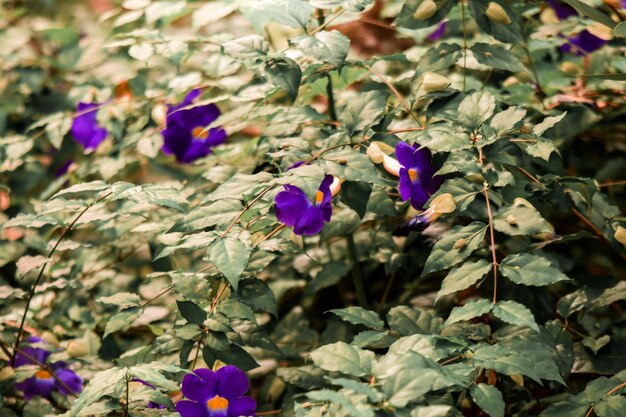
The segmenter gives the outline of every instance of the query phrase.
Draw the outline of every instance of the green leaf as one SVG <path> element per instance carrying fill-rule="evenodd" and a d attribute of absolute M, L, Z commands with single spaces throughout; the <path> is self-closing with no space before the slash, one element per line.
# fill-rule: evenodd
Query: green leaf
<path fill-rule="evenodd" d="M 127 368 L 122 368 L 115 367 L 101 372 L 96 373 L 74 403 L 71 408 L 69 416 L 74 417 L 78 416 L 81 411 L 86 407 L 98 401 L 105 396 L 112 396 L 117 398 L 121 398 L 122 394 L 126 387 Z"/>
<path fill-rule="evenodd" d="M 145 13 L 147 23 L 151 24 L 156 22 L 157 20 L 165 18 L 176 17 L 184 11 L 186 7 L 186 1 L 160 1 L 151 4 L 146 8 Z"/>
<path fill-rule="evenodd" d="M 553 116 L 545 118 L 542 122 L 534 126 L 533 131 L 534 135 L 541 136 L 545 132 L 554 126 L 564 118 L 567 114 L 567 112 L 564 112 L 557 116 Z"/>
<path fill-rule="evenodd" d="M 248 14 L 255 23 L 261 20 L 273 20 L 293 28 L 300 29 L 306 31 L 307 26 L 313 12 L 313 8 L 305 0 L 247 0 L 242 3 L 241 9 L 244 13 Z"/>
<path fill-rule="evenodd" d="M 476 43 L 470 48 L 474 56 L 479 63 L 490 67 L 496 69 L 514 72 L 520 72 L 526 70 L 517 57 L 502 46 L 483 43 Z"/>
<path fill-rule="evenodd" d="M 446 124 L 433 124 L 426 130 L 407 135 L 410 138 L 416 141 L 422 146 L 426 147 L 434 152 L 448 152 L 471 148 L 473 146 L 468 133 L 458 126 L 454 126 Z"/>
<path fill-rule="evenodd" d="M 208 248 L 208 253 L 209 261 L 214 264 L 217 268 L 226 278 L 236 292 L 241 274 L 247 266 L 251 251 L 240 239 L 234 237 L 226 236 L 228 237 L 215 239 Z"/>
<path fill-rule="evenodd" d="M 521 205 L 515 205 L 511 206 L 506 206 L 500 209 L 494 216 L 494 229 L 512 236 L 527 235 L 532 235 L 546 232 L 553 233 L 554 229 L 541 215 L 535 208 Z"/>
<path fill-rule="evenodd" d="M 50 200 L 63 196 L 70 194 L 76 194 L 101 191 L 109 187 L 109 184 L 101 180 L 94 181 L 76 184 L 61 190 L 52 196 Z"/>
<path fill-rule="evenodd" d="M 138 306 L 141 300 L 141 298 L 136 294 L 126 292 L 122 292 L 116 294 L 112 296 L 98 298 L 97 302 L 116 305 L 124 308 L 125 307 Z"/>
<path fill-rule="evenodd" d="M 324 265 L 322 270 L 308 283 L 305 293 L 308 294 L 312 294 L 330 286 L 337 284 L 351 269 L 351 265 L 341 261 L 330 261 Z"/>
<path fill-rule="evenodd" d="M 296 100 L 302 77 L 302 73 L 299 65 L 294 61 L 289 58 L 270 58 L 262 68 L 262 72 L 266 79 L 272 84 L 280 88 L 286 92 L 293 102 Z"/>
<path fill-rule="evenodd" d="M 243 203 L 238 199 L 224 198 L 205 206 L 195 207 L 189 212 L 173 226 L 172 231 L 184 231 L 188 233 L 198 230 L 217 225 L 230 223 L 243 209 Z"/>
<path fill-rule="evenodd" d="M 312 7 L 323 9 L 335 9 L 341 7 L 346 10 L 352 12 L 358 13 L 363 11 L 375 0 L 308 0 Z"/>
<path fill-rule="evenodd" d="M 579 13 L 588 17 L 595 21 L 600 23 L 614 30 L 616 23 L 611 17 L 591 6 L 579 0 L 563 0 L 568 4 L 577 10 Z"/>
<path fill-rule="evenodd" d="M 516 124 L 523 120 L 526 114 L 527 113 L 525 109 L 516 106 L 512 106 L 507 109 L 503 111 L 496 114 L 491 120 L 490 125 L 499 135 L 505 132 L 514 128 Z"/>
<path fill-rule="evenodd" d="M 448 68 L 454 65 L 462 56 L 462 47 L 456 44 L 442 43 L 430 49 L 420 58 L 417 68 L 420 72 L 430 71 L 437 72 Z"/>
<path fill-rule="evenodd" d="M 561 417 L 565 416 L 572 417 L 586 417 L 590 404 L 587 402 L 575 397 L 570 397 L 562 401 L 554 404 L 550 406 L 540 414 L 540 417 Z"/>
<path fill-rule="evenodd" d="M 336 342 L 336 343 L 325 345 L 311 352 L 311 357 L 316 366 L 326 371 L 335 372 L 339 372 L 357 377 L 363 376 L 371 374 L 372 365 L 374 360 L 374 353 L 350 345 L 344 342 Z"/>
<path fill-rule="evenodd" d="M 494 305 L 488 299 L 479 299 L 459 307 L 455 307 L 451 312 L 448 318 L 444 324 L 444 327 L 462 321 L 467 321 L 474 318 L 479 317 L 490 312 Z"/>
<path fill-rule="evenodd" d="M 450 417 L 453 407 L 449 405 L 430 405 L 428 406 L 421 406 L 414 409 L 411 413 L 411 417 Z"/>
<path fill-rule="evenodd" d="M 517 18 L 510 7 L 503 0 L 473 0 L 469 2 L 469 9 L 472 16 L 482 31 L 492 36 L 499 41 L 512 44 L 521 44 L 525 41 L 521 29 L 517 21 Z M 486 13 L 490 2 L 493 1 L 498 4 L 508 16 L 511 22 L 507 24 L 494 21 L 489 18 Z"/>
<path fill-rule="evenodd" d="M 626 416 L 626 397 L 619 395 L 612 395 L 606 397 L 602 399 L 595 405 L 594 412 L 600 417 L 622 417 Z"/>
<path fill-rule="evenodd" d="M 621 37 L 626 37 L 626 22 L 621 22 L 617 24 L 613 30 L 613 32 L 616 36 Z"/>
<path fill-rule="evenodd" d="M 494 306 L 492 311 L 494 315 L 501 320 L 510 324 L 517 325 L 526 326 L 538 332 L 540 331 L 531 311 L 523 305 L 514 301 L 500 301 Z"/>
<path fill-rule="evenodd" d="M 495 109 L 496 102 L 494 96 L 490 93 L 486 91 L 481 92 L 475 92 L 463 99 L 458 108 L 458 119 L 464 126 L 471 130 L 476 129 L 492 115 Z"/>
<path fill-rule="evenodd" d="M 378 314 L 372 311 L 364 309 L 363 307 L 353 306 L 348 308 L 329 310 L 329 312 L 335 314 L 345 321 L 355 324 L 359 324 L 373 329 L 382 330 L 384 326 L 384 322 L 380 318 Z"/>
<path fill-rule="evenodd" d="M 112 316 L 106 324 L 103 339 L 107 337 L 110 334 L 117 331 L 122 331 L 128 329 L 137 318 L 142 314 L 143 310 L 137 307 L 131 307 L 120 312 Z"/>
<path fill-rule="evenodd" d="M 333 64 L 339 67 L 343 65 L 348 54 L 350 44 L 350 40 L 339 31 L 320 31 L 313 36 L 307 35 L 302 35 L 290 40 L 290 44 L 294 45 L 306 55 L 319 61 Z"/>
<path fill-rule="evenodd" d="M 416 2 L 405 2 L 405 3 L 394 23 L 395 25 L 409 29 L 421 29 L 430 27 L 442 21 L 450 11 L 456 2 L 453 0 L 434 0 L 437 7 L 436 12 L 431 16 L 421 19 L 415 17 L 416 11 L 423 2 L 425 0 L 419 0 Z"/>
<path fill-rule="evenodd" d="M 234 365 L 244 371 L 248 371 L 257 368 L 259 365 L 249 353 L 241 347 L 235 344 L 231 344 L 227 350 L 217 350 L 208 345 L 204 347 L 203 354 L 203 358 L 208 365 L 212 367 L 216 359 L 218 359 L 223 362 Z"/>
<path fill-rule="evenodd" d="M 480 246 L 484 238 L 488 226 L 481 222 L 476 221 L 467 226 L 456 225 L 442 236 L 435 244 L 431 253 L 426 261 L 423 272 L 424 275 L 454 266 L 470 256 L 472 252 Z"/>
<path fill-rule="evenodd" d="M 419 369 L 408 367 L 404 367 L 384 381 L 383 387 L 383 391 L 388 400 L 389 404 L 394 407 L 401 408 L 406 407 L 408 403 L 423 401 L 424 395 L 432 390 L 435 379 L 438 375 L 438 372 L 432 369 Z"/>
<path fill-rule="evenodd" d="M 247 60 L 261 58 L 267 55 L 269 51 L 269 46 L 261 36 L 257 35 L 249 35 L 244 37 L 233 40 L 223 44 L 222 47 L 222 52 L 236 59 Z"/>
<path fill-rule="evenodd" d="M 567 318 L 577 311 L 580 311 L 585 308 L 588 298 L 585 292 L 581 289 L 580 289 L 564 296 L 558 301 L 557 306 L 557 311 L 559 315 L 564 318 Z"/>
<path fill-rule="evenodd" d="M 366 132 L 368 128 L 379 122 L 386 108 L 388 93 L 375 90 L 359 94 L 351 99 L 343 108 L 339 118 L 342 122 L 342 126 L 351 136 L 356 132 Z"/>
<path fill-rule="evenodd" d="M 346 181 L 341 184 L 341 191 L 339 195 L 341 201 L 355 211 L 362 220 L 365 215 L 367 210 L 369 200 L 373 187 L 371 183 L 360 181 Z"/>
<path fill-rule="evenodd" d="M 389 311 L 387 315 L 387 321 L 389 324 L 390 328 L 402 336 L 406 336 L 416 334 L 437 334 L 441 328 L 443 320 L 436 315 L 434 311 L 423 310 L 406 306 L 396 306 Z"/>
<path fill-rule="evenodd" d="M 491 269 L 491 264 L 484 260 L 480 260 L 474 263 L 470 262 L 465 263 L 460 267 L 451 270 L 442 283 L 442 287 L 437 294 L 436 302 L 440 297 L 466 289 L 472 286 L 482 279 Z"/>
<path fill-rule="evenodd" d="M 196 304 L 190 301 L 177 301 L 177 305 L 179 310 L 181 314 L 188 322 L 193 324 L 202 325 L 207 318 L 207 313 L 200 307 Z"/>
<path fill-rule="evenodd" d="M 254 278 L 241 280 L 239 283 L 239 287 L 237 291 L 238 296 L 243 302 L 251 307 L 256 311 L 270 312 L 274 317 L 278 317 L 276 302 L 273 292 L 263 280 Z"/>
<path fill-rule="evenodd" d="M 554 267 L 547 259 L 542 256 L 524 253 L 508 255 L 502 262 L 500 269 L 501 274 L 516 283 L 531 286 L 540 286 L 549 285 L 557 282 L 571 280 L 558 269 Z"/>
<path fill-rule="evenodd" d="M 385 185 L 389 185 L 389 181 L 385 180 L 379 176 L 377 168 L 365 154 L 349 147 L 332 150 L 324 153 L 316 163 L 323 168 L 325 172 L 338 178 L 350 181 L 359 181 L 374 184 Z"/>
<path fill-rule="evenodd" d="M 505 404 L 501 392 L 496 387 L 483 383 L 475 384 L 470 387 L 470 394 L 474 402 L 486 413 L 491 417 L 504 417 L 505 409 Z"/>

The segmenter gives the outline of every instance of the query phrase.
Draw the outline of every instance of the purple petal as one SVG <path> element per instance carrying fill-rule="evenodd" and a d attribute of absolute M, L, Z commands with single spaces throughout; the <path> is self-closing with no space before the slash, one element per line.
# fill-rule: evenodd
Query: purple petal
<path fill-rule="evenodd" d="M 39 348 L 31 347 L 25 347 L 20 350 L 25 354 L 18 353 L 15 358 L 14 367 L 18 367 L 26 365 L 32 365 L 38 364 L 29 358 L 34 359 L 40 363 L 45 364 L 50 354 L 47 350 Z M 34 342 L 39 344 L 40 340 Z"/>
<path fill-rule="evenodd" d="M 183 378 L 182 385 L 182 392 L 186 398 L 199 402 L 203 402 L 215 395 L 216 383 L 216 377 L 214 372 L 208 369 L 196 369 L 195 374 L 188 374 Z"/>
<path fill-rule="evenodd" d="M 207 407 L 203 404 L 196 403 L 191 401 L 181 400 L 176 405 L 176 411 L 181 414 L 182 417 L 210 417 Z"/>
<path fill-rule="evenodd" d="M 402 141 L 397 144 L 395 152 L 398 162 L 403 166 L 407 168 L 411 168 L 413 164 L 413 155 L 416 150 L 416 147 L 409 145 Z"/>
<path fill-rule="evenodd" d="M 228 413 L 228 417 L 239 417 L 243 416 L 248 417 L 255 416 L 256 403 L 254 399 L 248 396 L 229 401 Z"/>
<path fill-rule="evenodd" d="M 56 376 L 73 392 L 69 392 L 64 385 L 55 380 L 56 386 L 60 393 L 64 395 L 77 394 L 81 392 L 83 387 L 83 382 L 82 378 L 72 371 L 68 369 L 59 369 L 55 371 Z"/>
<path fill-rule="evenodd" d="M 275 198 L 276 205 L 275 207 L 277 220 L 289 227 L 294 227 L 305 211 L 312 205 L 305 193 L 298 187 L 290 185 L 284 185 L 285 190 L 277 194 Z"/>
<path fill-rule="evenodd" d="M 409 176 L 407 169 L 401 168 L 399 172 L 399 190 L 402 200 L 405 201 L 411 198 L 411 190 L 413 184 Z"/>
<path fill-rule="evenodd" d="M 442 38 L 445 34 L 447 27 L 447 21 L 446 23 L 445 21 L 440 23 L 434 31 L 429 34 L 426 38 L 429 41 L 433 42 L 438 40 Z"/>
<path fill-rule="evenodd" d="M 324 225 L 324 214 L 322 210 L 319 206 L 312 206 L 306 209 L 294 227 L 294 233 L 297 235 L 314 235 L 320 232 Z"/>
<path fill-rule="evenodd" d="M 577 55 L 582 55 L 585 53 L 591 53 L 599 49 L 607 43 L 607 41 L 597 37 L 586 30 L 584 30 L 579 33 L 569 38 L 569 43 L 562 45 L 560 49 L 564 52 L 569 52 L 571 51 Z"/>
<path fill-rule="evenodd" d="M 23 391 L 25 400 L 28 401 L 36 396 L 40 396 L 45 398 L 49 398 L 51 394 L 55 387 L 55 381 L 52 377 L 43 379 L 35 377 L 31 377 L 20 383 L 17 383 L 13 386 L 18 390 Z"/>
<path fill-rule="evenodd" d="M 249 382 L 246 374 L 236 367 L 232 365 L 228 365 L 221 368 L 216 371 L 217 381 L 217 386 L 216 391 L 218 395 L 229 400 L 233 400 L 245 394 L 249 388 Z"/>
<path fill-rule="evenodd" d="M 86 150 L 91 150 L 97 148 L 106 138 L 108 134 L 107 130 L 99 126 L 97 120 L 97 111 L 101 103 L 87 103 L 79 102 L 77 109 L 78 116 L 74 117 L 71 129 L 72 137 Z"/>
<path fill-rule="evenodd" d="M 297 161 L 297 162 L 293 164 L 285 170 L 288 171 L 294 169 L 306 163 L 303 161 Z"/>
<path fill-rule="evenodd" d="M 424 190 L 423 186 L 419 183 L 413 183 L 411 187 L 411 205 L 416 209 L 421 210 L 429 198 L 429 194 Z"/>
<path fill-rule="evenodd" d="M 572 7 L 558 0 L 547 0 L 550 6 L 555 12 L 559 20 L 564 20 L 571 16 L 577 15 L 576 10 Z"/>

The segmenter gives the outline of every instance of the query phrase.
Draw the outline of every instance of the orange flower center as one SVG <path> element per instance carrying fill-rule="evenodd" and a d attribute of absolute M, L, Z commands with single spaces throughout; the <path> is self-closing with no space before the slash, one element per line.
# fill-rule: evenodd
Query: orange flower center
<path fill-rule="evenodd" d="M 321 204 L 324 198 L 324 193 L 321 191 L 317 191 L 315 198 L 315 203 L 317 204 Z"/>
<path fill-rule="evenodd" d="M 215 412 L 218 411 L 226 411 L 228 408 L 229 403 L 228 400 L 222 397 L 216 395 L 216 396 L 208 400 L 206 404 L 209 411 Z"/>
<path fill-rule="evenodd" d="M 199 139 L 205 139 L 208 137 L 209 133 L 207 129 L 205 127 L 201 126 L 197 126 L 192 130 L 192 134 L 194 138 Z"/>
<path fill-rule="evenodd" d="M 52 374 L 49 372 L 45 370 L 40 370 L 35 373 L 36 378 L 41 379 L 48 379 L 52 378 Z"/>
<path fill-rule="evenodd" d="M 419 176 L 419 175 L 416 169 L 409 169 L 408 172 L 409 177 L 411 181 L 411 182 L 415 182 L 418 180 Z"/>

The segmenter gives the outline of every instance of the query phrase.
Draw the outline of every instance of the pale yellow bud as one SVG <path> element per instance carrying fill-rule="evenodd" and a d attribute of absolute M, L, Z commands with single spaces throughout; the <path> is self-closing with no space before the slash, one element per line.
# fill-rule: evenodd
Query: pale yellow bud
<path fill-rule="evenodd" d="M 466 244 L 467 243 L 466 239 L 462 238 L 460 238 L 454 243 L 453 248 L 454 249 L 459 249 L 463 248 Z"/>
<path fill-rule="evenodd" d="M 626 246 L 626 229 L 619 225 L 615 231 L 614 238 L 620 243 L 625 246 Z"/>
<path fill-rule="evenodd" d="M 59 342 L 56 336 L 52 333 L 48 331 L 44 331 L 41 335 L 41 339 L 42 339 L 46 342 L 56 346 L 58 346 Z"/>
<path fill-rule="evenodd" d="M 571 62 L 563 62 L 560 67 L 561 71 L 567 74 L 573 75 L 577 75 L 582 73 L 582 69 L 577 65 Z"/>
<path fill-rule="evenodd" d="M 509 224 L 514 225 L 518 224 L 517 223 L 517 221 L 514 215 L 510 214 L 506 217 L 506 220 Z"/>
<path fill-rule="evenodd" d="M 367 155 L 372 162 L 376 164 L 378 164 L 382 163 L 385 155 L 381 150 L 377 143 L 378 142 L 372 142 L 368 148 L 367 151 Z"/>
<path fill-rule="evenodd" d="M 427 92 L 432 92 L 445 90 L 451 84 L 450 80 L 445 77 L 433 72 L 426 72 L 423 76 L 422 88 Z"/>
<path fill-rule="evenodd" d="M 0 382 L 7 381 L 7 380 L 12 379 L 15 373 L 13 368 L 9 366 L 6 366 L 1 369 L 0 370 Z"/>
<path fill-rule="evenodd" d="M 511 19 L 501 5 L 495 2 L 490 2 L 487 7 L 486 14 L 491 21 L 507 25 L 511 23 Z"/>
<path fill-rule="evenodd" d="M 89 349 L 83 341 L 75 340 L 68 343 L 66 351 L 69 357 L 78 358 L 86 356 L 89 354 Z"/>
<path fill-rule="evenodd" d="M 413 15 L 414 18 L 418 20 L 425 20 L 431 17 L 437 12 L 438 8 L 436 3 L 432 0 L 424 0 L 417 8 Z"/>
<path fill-rule="evenodd" d="M 445 193 L 438 196 L 431 201 L 430 208 L 434 209 L 435 213 L 440 214 L 452 213 L 456 209 L 456 205 L 453 198 L 451 194 Z"/>
<path fill-rule="evenodd" d="M 167 111 L 167 106 L 164 104 L 160 103 L 153 105 L 151 112 L 151 116 L 154 122 L 161 126 L 165 125 L 166 121 Z"/>

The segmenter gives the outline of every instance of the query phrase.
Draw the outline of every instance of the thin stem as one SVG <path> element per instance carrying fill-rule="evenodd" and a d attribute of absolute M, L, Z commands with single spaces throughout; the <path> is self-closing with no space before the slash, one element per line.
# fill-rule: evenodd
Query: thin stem
<path fill-rule="evenodd" d="M 497 299 L 497 272 L 498 264 L 497 259 L 494 232 L 493 219 L 493 215 L 490 203 L 489 194 L 489 190 L 486 186 L 483 191 L 486 199 L 486 204 L 488 216 L 488 220 L 490 232 L 490 239 L 492 256 L 493 276 L 493 294 L 492 303 L 495 304 Z"/>
<path fill-rule="evenodd" d="M 198 340 L 198 345 L 194 359 L 192 363 L 191 370 L 194 371 L 196 366 L 196 365 L 199 355 L 201 349 L 203 344 L 202 339 L 203 341 L 204 333 L 202 337 Z"/>
<path fill-rule="evenodd" d="M 537 92 L 539 93 L 541 99 L 540 102 L 545 110 L 545 106 L 543 98 L 545 94 L 543 88 L 541 84 L 537 70 L 531 55 L 529 47 L 527 41 L 524 45 L 524 49 L 532 72 L 535 80 Z"/>
<path fill-rule="evenodd" d="M 125 417 L 129 416 L 128 415 L 129 405 L 129 378 L 127 374 L 126 377 L 126 384 L 125 401 L 123 410 L 124 416 Z"/>
<path fill-rule="evenodd" d="M 331 23 L 336 19 L 342 15 L 346 10 L 345 9 L 341 9 L 338 13 L 329 19 L 323 24 L 321 25 L 310 33 L 310 35 L 313 35 L 318 32 L 324 29 Z"/>
<path fill-rule="evenodd" d="M 395 280 L 396 272 L 394 271 L 391 275 L 388 281 L 383 294 L 382 298 L 381 298 L 379 310 L 383 309 L 391 289 L 393 286 Z"/>
<path fill-rule="evenodd" d="M 334 122 L 338 121 L 334 96 L 333 90 L 332 79 L 331 75 L 328 72 L 326 75 L 328 82 L 326 88 L 328 99 L 328 110 L 330 119 Z"/>
<path fill-rule="evenodd" d="M 407 128 L 391 130 L 386 132 L 386 133 L 391 134 L 395 134 L 409 132 L 416 131 L 420 131 L 424 130 L 424 127 L 415 127 L 411 128 Z"/>
<path fill-rule="evenodd" d="M 600 189 L 601 188 L 615 186 L 622 186 L 626 185 L 626 180 L 619 180 L 617 181 L 609 181 L 599 184 Z"/>
<path fill-rule="evenodd" d="M 171 286 L 169 287 L 168 287 L 160 293 L 151 299 L 147 301 L 141 305 L 141 308 L 144 309 L 151 303 L 162 296 L 166 294 L 174 288 Z"/>
<path fill-rule="evenodd" d="M 613 394 L 623 388 L 626 387 L 626 382 L 623 382 L 606 393 L 602 398 L 604 398 L 612 394 Z M 586 417 L 590 417 L 593 412 L 594 408 L 594 404 L 592 404 L 589 409 L 585 416 Z"/>
<path fill-rule="evenodd" d="M 347 244 L 348 254 L 351 259 L 352 265 L 352 276 L 355 288 L 358 304 L 362 307 L 367 308 L 367 302 L 364 289 L 363 282 L 362 272 L 358 260 L 355 243 L 352 234 L 347 236 Z"/>
<path fill-rule="evenodd" d="M 274 184 L 265 189 L 249 203 L 247 204 L 237 216 L 229 225 L 226 230 L 222 233 L 220 237 L 224 238 L 232 228 L 241 218 L 245 213 L 248 210 L 257 202 L 267 193 L 277 186 Z"/>
<path fill-rule="evenodd" d="M 466 28 L 465 9 L 464 0 L 461 1 L 462 28 L 463 34 L 463 57 L 464 61 L 463 66 L 463 92 L 467 91 L 466 90 L 466 83 L 467 61 L 467 41 Z"/>
<path fill-rule="evenodd" d="M 65 229 L 54 246 L 53 247 L 48 254 L 46 262 L 42 266 L 38 275 L 29 292 L 24 311 L 18 331 L 10 363 L 13 366 L 20 341 L 22 336 L 25 323 L 32 299 L 35 293 L 37 287 L 43 276 L 45 269 L 49 262 L 50 258 L 55 252 L 59 245 L 73 227 L 78 221 L 87 211 L 90 208 L 112 194 L 112 191 L 101 196 L 92 204 L 85 207 L 77 216 Z"/>
<path fill-rule="evenodd" d="M 372 68 L 367 66 L 362 66 L 367 70 L 375 75 L 389 88 L 398 99 L 406 110 L 411 116 L 419 126 L 422 126 L 417 117 L 411 109 L 411 107 L 405 99 L 393 85 L 381 74 Z"/>

